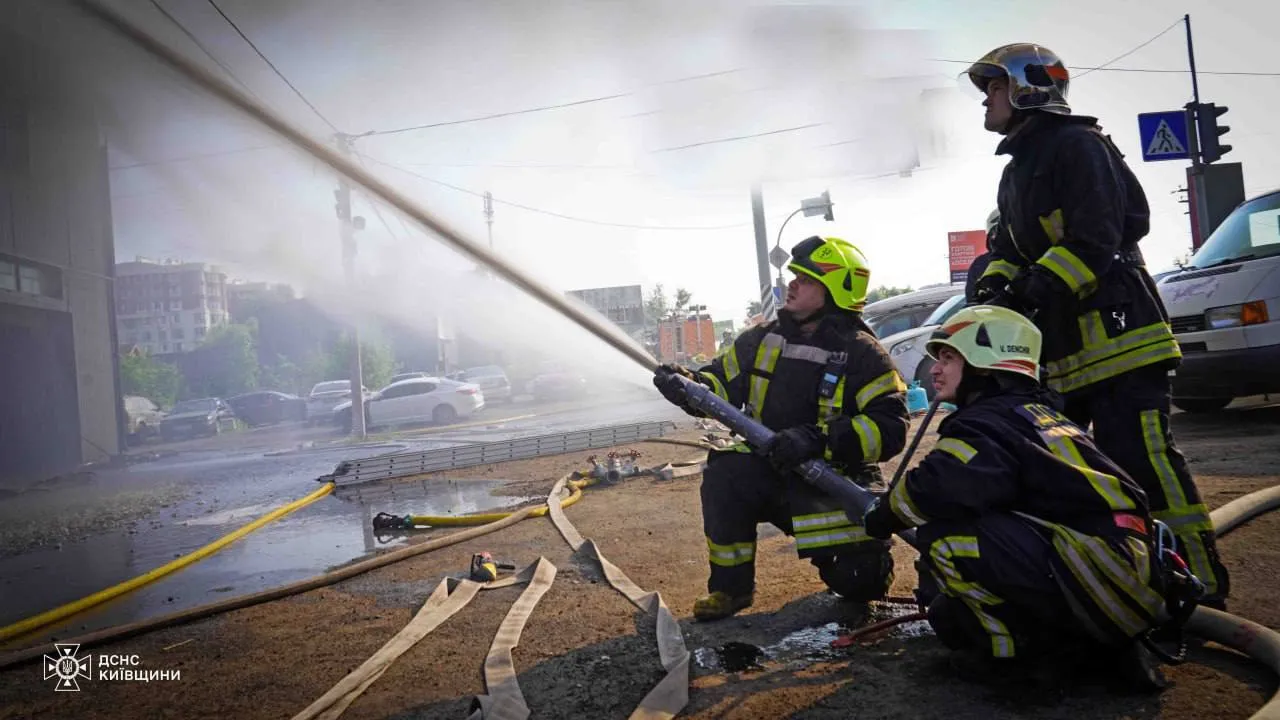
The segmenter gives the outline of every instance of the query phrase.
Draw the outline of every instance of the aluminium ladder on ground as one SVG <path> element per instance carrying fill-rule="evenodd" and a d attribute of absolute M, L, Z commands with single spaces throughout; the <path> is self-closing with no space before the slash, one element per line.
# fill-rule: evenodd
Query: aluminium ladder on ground
<path fill-rule="evenodd" d="M 652 421 L 625 425 L 599 427 L 563 433 L 533 436 L 500 441 L 461 445 L 422 451 L 384 454 L 367 458 L 340 462 L 332 473 L 316 478 L 320 482 L 333 482 L 340 487 L 488 464 L 611 447 L 663 436 L 668 430 L 676 427 L 672 421 Z"/>

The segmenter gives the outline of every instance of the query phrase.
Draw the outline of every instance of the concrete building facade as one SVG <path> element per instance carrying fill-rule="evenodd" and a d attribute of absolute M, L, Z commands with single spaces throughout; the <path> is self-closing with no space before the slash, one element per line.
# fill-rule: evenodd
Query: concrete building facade
<path fill-rule="evenodd" d="M 0 399 L 0 486 L 19 486 L 120 454 L 123 443 L 112 299 L 114 256 L 106 142 L 92 106 L 59 75 L 57 59 L 33 47 L 14 23 L 20 20 L 15 6 L 0 27 Z"/>

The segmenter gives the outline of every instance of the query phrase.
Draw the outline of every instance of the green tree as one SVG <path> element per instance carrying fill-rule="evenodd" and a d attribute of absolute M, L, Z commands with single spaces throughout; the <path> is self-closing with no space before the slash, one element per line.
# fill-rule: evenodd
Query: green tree
<path fill-rule="evenodd" d="M 301 395 L 307 393 L 312 385 L 320 380 L 316 380 L 308 384 L 307 367 L 298 365 L 283 355 L 278 355 L 274 362 L 260 367 L 259 372 L 259 387 L 266 389 L 272 389 Z"/>
<path fill-rule="evenodd" d="M 374 390 L 384 387 L 396 372 L 397 368 L 391 348 L 386 343 L 369 341 L 361 343 L 361 364 L 363 385 Z M 350 377 L 350 363 L 352 342 L 349 334 L 344 334 L 325 356 L 324 369 L 325 379 L 344 379 Z"/>
<path fill-rule="evenodd" d="M 747 318 L 748 324 L 752 318 L 763 312 L 763 305 L 761 301 L 757 300 L 754 300 L 749 302 L 746 308 Z"/>
<path fill-rule="evenodd" d="M 194 396 L 229 397 L 254 390 L 258 387 L 259 369 L 253 326 L 242 324 L 230 324 L 213 329 L 202 344 L 192 353 L 198 354 L 193 360 L 191 374 L 186 378 L 188 393 Z"/>
<path fill-rule="evenodd" d="M 880 286 L 869 291 L 866 298 L 866 303 L 870 303 L 889 298 L 898 295 L 908 293 L 913 291 L 911 287 Z"/>
<path fill-rule="evenodd" d="M 680 315 L 689 305 L 692 298 L 692 293 L 683 288 L 677 288 L 676 294 L 672 310 L 676 315 Z"/>
<path fill-rule="evenodd" d="M 663 285 L 659 283 L 652 288 L 644 304 L 646 323 L 651 326 L 655 326 L 667 317 L 670 309 Z"/>
<path fill-rule="evenodd" d="M 125 395 L 135 395 L 145 397 L 163 407 L 169 407 L 175 402 L 182 383 L 181 375 L 175 366 L 157 360 L 146 354 L 125 354 L 120 357 L 120 371 L 122 391 Z"/>

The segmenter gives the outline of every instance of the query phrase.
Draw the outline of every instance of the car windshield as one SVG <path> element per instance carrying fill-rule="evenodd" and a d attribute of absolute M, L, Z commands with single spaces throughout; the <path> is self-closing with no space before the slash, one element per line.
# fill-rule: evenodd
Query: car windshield
<path fill-rule="evenodd" d="M 347 391 L 350 387 L 350 381 L 330 381 L 317 384 L 312 391 L 314 393 L 320 393 L 342 391 Z"/>
<path fill-rule="evenodd" d="M 1190 267 L 1201 269 L 1243 260 L 1280 254 L 1280 191 L 1249 201 L 1232 212 L 1210 236 L 1190 260 Z"/>
<path fill-rule="evenodd" d="M 921 326 L 941 325 L 950 315 L 959 310 L 963 304 L 965 299 L 963 294 L 958 294 L 945 302 L 933 311 Z"/>
<path fill-rule="evenodd" d="M 191 400 L 177 403 L 170 412 L 172 414 L 197 413 L 207 413 L 215 411 L 215 400 L 203 399 L 201 400 Z"/>

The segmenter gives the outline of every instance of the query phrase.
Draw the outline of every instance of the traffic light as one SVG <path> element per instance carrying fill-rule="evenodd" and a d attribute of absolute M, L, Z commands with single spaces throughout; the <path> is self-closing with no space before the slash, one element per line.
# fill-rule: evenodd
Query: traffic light
<path fill-rule="evenodd" d="M 1212 103 L 1200 103 L 1196 107 L 1197 134 L 1201 159 L 1206 164 L 1213 163 L 1232 150 L 1232 146 L 1220 143 L 1219 138 L 1230 131 L 1230 126 L 1218 125 L 1218 118 L 1227 112 L 1229 108 L 1225 106 L 1219 107 Z"/>

